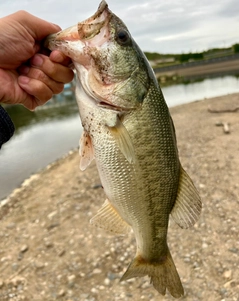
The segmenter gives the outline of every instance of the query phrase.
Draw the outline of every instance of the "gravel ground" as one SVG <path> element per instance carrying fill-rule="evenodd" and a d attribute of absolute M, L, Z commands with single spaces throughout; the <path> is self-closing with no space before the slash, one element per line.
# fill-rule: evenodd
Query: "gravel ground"
<path fill-rule="evenodd" d="M 99 301 L 174 300 L 167 292 L 165 297 L 161 296 L 151 286 L 147 277 L 120 283 L 119 280 L 135 253 L 135 243 L 133 235 L 125 236 L 111 236 L 89 224 L 89 220 L 101 206 L 105 198 L 94 163 L 83 173 L 79 171 L 79 158 L 76 150 L 24 182 L 21 188 L 16 190 L 2 204 L 0 208 L 1 227 L 0 232 L 0 300 L 16 301 L 21 300 Z M 205 100 L 172 108 L 171 112 L 176 128 L 180 157 L 184 167 L 191 176 L 202 197 L 203 209 L 199 220 L 193 228 L 186 230 L 181 229 L 171 221 L 168 234 L 169 246 L 185 290 L 185 296 L 180 300 L 235 301 L 239 300 L 239 250 L 238 227 L 239 201 L 239 112 L 239 93 Z M 234 112 L 214 113 L 209 112 L 208 108 L 221 111 L 234 110 Z M 230 133 L 226 134 L 223 129 L 222 123 L 228 123 Z"/>

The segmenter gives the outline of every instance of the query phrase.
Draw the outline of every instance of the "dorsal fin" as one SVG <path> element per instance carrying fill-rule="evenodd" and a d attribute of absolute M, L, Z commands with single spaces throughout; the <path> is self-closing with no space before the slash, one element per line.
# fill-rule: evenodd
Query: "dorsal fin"
<path fill-rule="evenodd" d="M 171 212 L 171 215 L 175 222 L 182 228 L 187 228 L 193 225 L 198 219 L 201 211 L 202 205 L 200 197 L 192 181 L 188 175 L 181 166 L 179 185 L 177 197 L 173 208 Z"/>

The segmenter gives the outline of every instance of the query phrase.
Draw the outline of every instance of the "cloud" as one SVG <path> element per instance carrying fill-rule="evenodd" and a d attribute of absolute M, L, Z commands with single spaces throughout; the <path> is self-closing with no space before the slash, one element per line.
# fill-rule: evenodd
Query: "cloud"
<path fill-rule="evenodd" d="M 144 51 L 154 51 L 166 53 L 172 52 L 177 53 L 206 50 L 210 47 L 220 47 L 239 42 L 239 38 L 237 28 L 239 28 L 239 0 L 229 0 L 213 1 L 203 0 L 199 1 L 193 0 L 130 0 L 108 0 L 109 8 L 121 18 L 127 26 L 135 40 Z M 91 16 L 97 9 L 100 0 L 82 1 L 84 0 L 72 0 L 67 2 L 64 0 L 6 0 L 0 2 L 0 17 L 14 12 L 20 9 L 26 10 L 39 17 L 60 25 L 63 28 L 68 27 Z"/>

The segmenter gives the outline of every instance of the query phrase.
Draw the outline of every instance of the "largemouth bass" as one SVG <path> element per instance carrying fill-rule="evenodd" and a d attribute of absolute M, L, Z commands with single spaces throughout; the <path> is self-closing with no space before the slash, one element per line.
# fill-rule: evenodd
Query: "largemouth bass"
<path fill-rule="evenodd" d="M 164 295 L 167 289 L 176 299 L 185 293 L 167 244 L 167 231 L 170 214 L 180 227 L 186 228 L 194 224 L 201 212 L 201 202 L 197 191 L 188 175 L 183 169 L 179 160 L 174 127 L 169 111 L 160 88 L 153 72 L 145 56 L 131 36 L 125 24 L 114 14 L 109 10 L 106 2 L 102 1 L 96 13 L 90 18 L 56 34 L 48 37 L 46 44 L 51 50 L 59 50 L 71 58 L 77 74 L 76 96 L 82 123 L 84 130 L 80 143 L 80 167 L 83 171 L 95 159 L 101 180 L 107 199 L 91 223 L 108 230 L 113 233 L 124 234 L 132 229 L 135 236 L 137 248 L 136 255 L 121 279 L 125 280 L 135 277 L 149 276 L 153 285 L 158 292 Z"/>

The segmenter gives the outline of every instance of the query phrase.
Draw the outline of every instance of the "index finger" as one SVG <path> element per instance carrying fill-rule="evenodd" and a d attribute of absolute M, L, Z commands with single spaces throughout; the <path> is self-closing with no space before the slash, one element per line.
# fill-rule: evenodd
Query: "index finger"
<path fill-rule="evenodd" d="M 51 60 L 52 61 L 56 63 L 59 63 L 65 66 L 68 66 L 72 64 L 72 62 L 70 58 L 65 55 L 61 52 L 57 50 L 53 50 L 50 54 L 50 56 L 49 56 Z"/>

